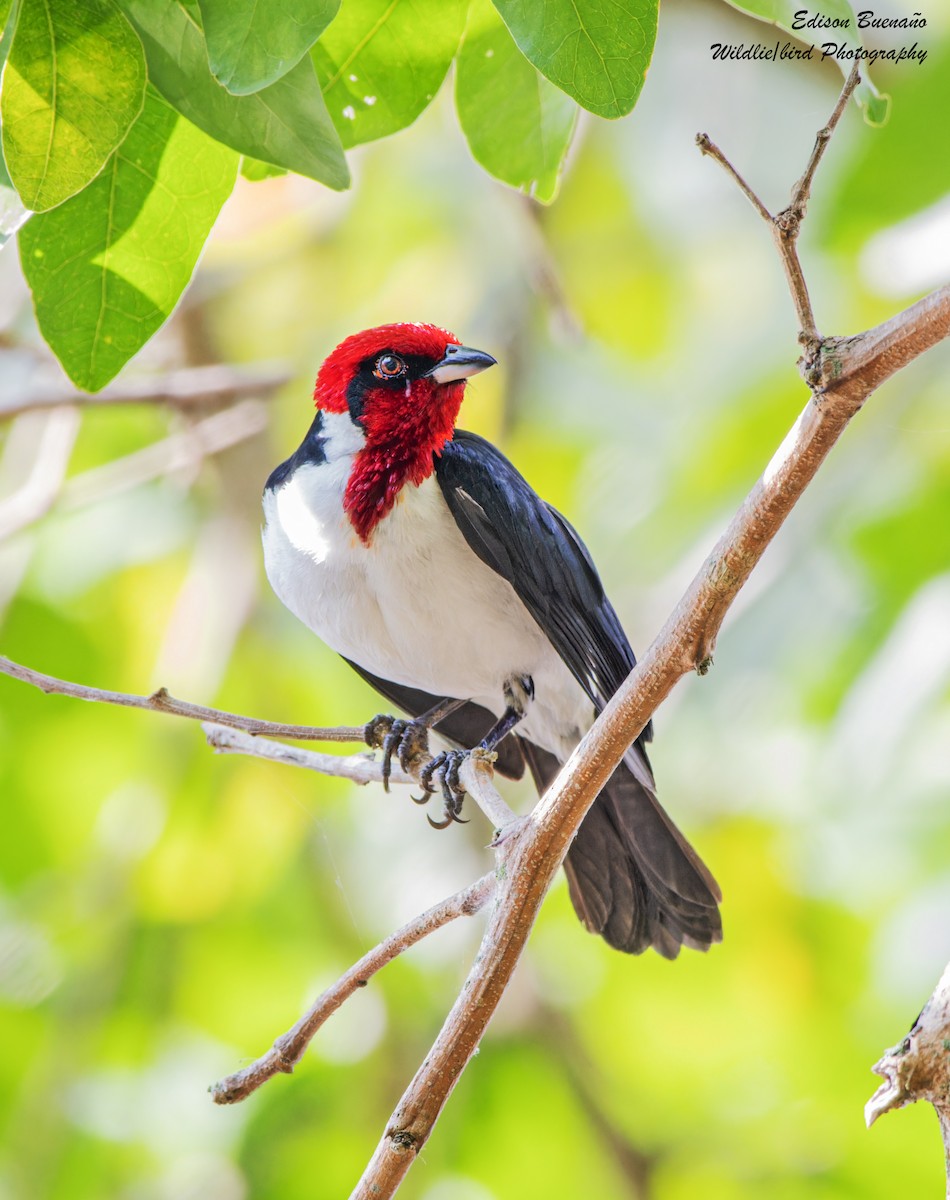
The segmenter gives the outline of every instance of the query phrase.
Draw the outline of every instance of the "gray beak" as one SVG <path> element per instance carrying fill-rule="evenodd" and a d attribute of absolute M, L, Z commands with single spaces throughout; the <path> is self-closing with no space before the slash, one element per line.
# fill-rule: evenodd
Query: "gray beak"
<path fill-rule="evenodd" d="M 496 364 L 496 359 L 485 352 L 459 345 L 450 344 L 446 347 L 445 356 L 436 366 L 426 373 L 427 377 L 434 379 L 436 383 L 441 384 L 463 380 Z"/>

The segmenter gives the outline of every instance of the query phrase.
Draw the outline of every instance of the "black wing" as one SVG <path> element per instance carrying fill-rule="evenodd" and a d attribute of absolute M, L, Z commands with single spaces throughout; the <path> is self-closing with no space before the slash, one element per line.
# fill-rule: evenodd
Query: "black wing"
<path fill-rule="evenodd" d="M 513 465 L 485 439 L 458 429 L 435 461 L 435 473 L 446 501 L 466 541 L 480 559 L 509 582 L 598 710 L 610 699 L 633 667 L 636 659 L 586 548 L 570 522 L 537 495 Z M 642 736 L 650 739 L 649 725 Z"/>

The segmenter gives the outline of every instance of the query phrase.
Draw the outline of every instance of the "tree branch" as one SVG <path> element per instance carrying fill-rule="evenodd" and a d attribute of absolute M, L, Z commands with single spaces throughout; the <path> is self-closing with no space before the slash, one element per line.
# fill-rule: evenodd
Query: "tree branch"
<path fill-rule="evenodd" d="M 897 1045 L 888 1050 L 872 1070 L 885 1079 L 865 1106 L 865 1117 L 868 1128 L 883 1114 L 920 1100 L 929 1101 L 936 1110 L 944 1143 L 948 1198 L 950 1198 L 950 1053 L 950 964 L 948 964 L 932 995 L 906 1037 Z"/>
<path fill-rule="evenodd" d="M 187 409 L 225 405 L 247 397 L 269 396 L 290 381 L 292 375 L 286 367 L 273 363 L 261 363 L 237 369 L 221 365 L 186 368 L 153 377 L 134 378 L 110 385 L 97 393 L 85 393 L 64 385 L 42 387 L 31 394 L 0 398 L 0 419 L 6 419 L 28 411 L 69 406 L 95 407 L 132 404 L 155 404 Z"/>
<path fill-rule="evenodd" d="M 458 917 L 473 915 L 482 909 L 494 892 L 496 883 L 494 873 L 489 873 L 473 884 L 431 908 L 405 925 L 365 955 L 333 985 L 321 994 L 309 1010 L 290 1031 L 277 1039 L 270 1050 L 248 1067 L 223 1079 L 210 1089 L 215 1104 L 230 1104 L 244 1099 L 270 1078 L 279 1073 L 291 1073 L 320 1027 L 356 990 L 366 985 L 370 977 L 409 948 L 439 928 Z"/>
<path fill-rule="evenodd" d="M 860 81 L 859 67 L 856 62 L 838 98 L 836 106 L 827 124 L 817 133 L 814 147 L 805 171 L 793 189 L 791 204 L 773 216 L 721 150 L 705 133 L 698 134 L 696 140 L 701 152 L 717 161 L 731 176 L 769 227 L 781 258 L 800 327 L 799 339 L 809 357 L 819 349 L 823 339 L 817 329 L 805 278 L 797 250 L 797 241 L 817 168 L 851 96 Z"/>
<path fill-rule="evenodd" d="M 706 673 L 725 613 L 846 426 L 877 386 L 950 332 L 950 288 L 946 286 L 875 329 L 852 338 L 817 341 L 813 346 L 820 392 L 811 399 L 658 636 L 522 826 L 499 842 L 499 894 L 476 961 L 430 1052 L 405 1091 L 351 1200 L 384 1200 L 392 1196 L 428 1138 L 461 1073 L 476 1048 L 516 966 L 545 895 L 584 816 L 631 744 L 681 677 L 693 670 Z M 787 250 L 777 243 L 787 265 Z M 810 184 L 813 169 L 803 177 Z"/>
<path fill-rule="evenodd" d="M 208 722 L 202 725 L 208 744 L 218 753 L 247 755 L 306 769 L 325 775 L 344 778 L 361 785 L 373 782 L 383 782 L 382 763 L 373 760 L 370 753 L 343 756 L 326 754 L 280 743 L 246 733 L 237 728 Z M 402 771 L 394 762 L 389 781 L 396 784 L 414 784 L 414 777 Z"/>
<path fill-rule="evenodd" d="M 252 734 L 260 734 L 304 740 L 344 742 L 363 742 L 365 727 L 314 727 L 285 724 L 260 720 L 178 700 L 163 687 L 148 697 L 100 689 L 59 679 L 16 663 L 0 655 L 0 673 L 30 684 L 48 694 L 59 694 L 86 701 L 150 710 L 195 720 L 223 725 Z"/>

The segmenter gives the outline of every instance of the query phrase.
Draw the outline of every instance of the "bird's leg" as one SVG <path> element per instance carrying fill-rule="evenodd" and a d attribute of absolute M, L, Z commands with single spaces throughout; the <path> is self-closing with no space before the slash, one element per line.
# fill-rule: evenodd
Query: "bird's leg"
<path fill-rule="evenodd" d="M 369 747 L 383 750 L 382 769 L 384 789 L 388 791 L 391 772 L 392 756 L 396 752 L 401 768 L 407 772 L 429 758 L 428 733 L 433 726 L 459 708 L 466 701 L 446 698 L 414 720 L 407 720 L 386 714 L 378 714 L 365 726 L 364 739 Z"/>
<path fill-rule="evenodd" d="M 441 784 L 444 802 L 444 815 L 442 821 L 435 821 L 428 815 L 429 824 L 438 829 L 445 829 L 451 822 L 464 823 L 460 815 L 465 793 L 459 777 L 461 765 L 472 751 L 450 750 L 434 757 L 422 770 L 420 780 L 423 790 L 423 797 L 415 798 L 417 803 L 425 803 L 435 790 L 431 782 L 436 777 Z M 485 735 L 476 748 L 490 751 L 495 749 L 525 716 L 534 694 L 533 680 L 528 676 L 510 678 L 505 682 L 504 692 L 506 707 L 502 715 Z"/>

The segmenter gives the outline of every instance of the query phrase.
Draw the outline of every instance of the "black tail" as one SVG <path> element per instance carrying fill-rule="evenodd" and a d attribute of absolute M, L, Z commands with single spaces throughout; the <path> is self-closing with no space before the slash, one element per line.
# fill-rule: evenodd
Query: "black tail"
<path fill-rule="evenodd" d="M 574 908 L 584 925 L 621 951 L 637 954 L 653 946 L 663 957 L 676 958 L 682 945 L 703 951 L 723 937 L 718 904 L 722 896 L 715 879 L 657 801 L 647 754 L 638 742 L 630 750 L 586 816 L 569 851 L 564 864 Z M 555 756 L 522 739 L 527 762 L 540 792 L 544 791 L 561 767 Z"/>

